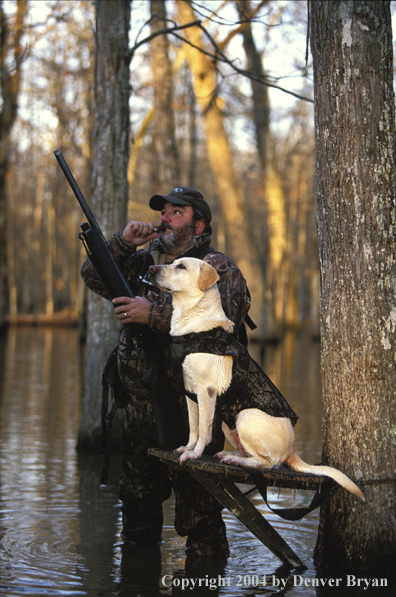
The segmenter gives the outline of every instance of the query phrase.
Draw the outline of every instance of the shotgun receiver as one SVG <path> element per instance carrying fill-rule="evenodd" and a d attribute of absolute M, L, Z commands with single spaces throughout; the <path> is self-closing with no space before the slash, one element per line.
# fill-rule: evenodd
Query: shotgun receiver
<path fill-rule="evenodd" d="M 61 152 L 57 149 L 54 154 L 82 209 L 88 221 L 81 225 L 82 232 L 80 232 L 79 237 L 82 241 L 89 257 L 90 258 L 101 281 L 111 299 L 123 296 L 134 298 L 134 294 L 132 292 L 108 247 L 105 239 L 94 216 L 80 190 Z"/>
<path fill-rule="evenodd" d="M 152 330 L 148 326 L 136 324 L 127 324 L 133 336 L 139 338 L 149 361 L 149 367 L 142 380 L 150 388 L 158 436 L 159 447 L 176 447 L 185 441 L 185 426 L 180 418 L 181 414 L 174 396 L 160 371 L 161 353 L 161 347 Z M 61 152 L 57 149 L 54 154 L 82 209 L 88 221 L 82 224 L 79 236 L 82 241 L 90 259 L 103 285 L 111 299 L 124 296 L 131 298 L 135 297 L 111 252 L 103 235 Z M 179 444 L 178 439 L 182 430 L 184 434 Z"/>

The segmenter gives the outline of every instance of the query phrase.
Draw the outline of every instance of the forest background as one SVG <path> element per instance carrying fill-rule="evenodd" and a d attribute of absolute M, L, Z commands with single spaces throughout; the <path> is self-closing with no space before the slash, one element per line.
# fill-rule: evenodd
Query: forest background
<path fill-rule="evenodd" d="M 197 187 L 209 201 L 214 214 L 213 245 L 232 256 L 241 266 L 248 279 L 253 301 L 253 317 L 259 325 L 260 338 L 279 338 L 288 327 L 319 334 L 319 279 L 315 213 L 315 163 L 311 56 L 306 57 L 307 9 L 306 1 L 193 2 L 194 17 L 203 23 L 208 35 L 202 35 L 203 49 L 218 58 L 207 60 L 211 68 L 209 88 L 197 96 L 194 67 L 204 55 L 182 42 L 183 30 L 168 36 L 173 102 L 162 106 L 163 115 L 154 119 L 154 90 L 164 84 L 164 73 L 153 65 L 153 40 L 140 43 L 151 35 L 150 2 L 133 0 L 129 47 L 137 46 L 130 62 L 131 120 L 128 218 L 156 222 L 155 214 L 148 208 L 148 198 L 156 192 L 166 192 L 178 185 Z M 1 63 L 2 72 L 0 216 L 2 276 L 1 321 L 82 321 L 87 293 L 78 273 L 85 254 L 77 235 L 84 217 L 53 156 L 54 149 L 60 148 L 88 202 L 90 202 L 93 161 L 95 106 L 94 89 L 95 43 L 93 2 L 64 0 L 32 2 L 1 1 Z M 169 28 L 178 23 L 178 2 L 169 1 L 165 4 Z M 205 118 L 210 102 L 216 102 L 219 121 L 209 128 Z M 157 123 L 174 120 L 175 148 Z M 106 236 L 115 232 L 99 222 Z M 257 76 L 249 77 L 244 71 L 256 72 Z"/>
<path fill-rule="evenodd" d="M 316 222 L 315 160 L 311 55 L 307 50 L 307 4 L 304 0 L 218 1 L 191 2 L 192 15 L 203 24 L 206 32 L 200 41 L 211 70 L 207 87 L 197 91 L 202 53 L 182 42 L 183 29 L 168 36 L 170 71 L 164 71 L 155 57 L 156 49 L 150 10 L 161 4 L 169 28 L 181 21 L 177 2 L 134 0 L 131 5 L 130 53 L 131 117 L 128 219 L 157 220 L 148 206 L 148 197 L 157 192 L 166 192 L 178 185 L 198 187 L 210 203 L 214 214 L 213 245 L 237 260 L 248 280 L 253 300 L 252 314 L 259 327 L 258 335 L 266 340 L 279 339 L 287 329 L 307 330 L 314 336 L 319 336 L 319 273 Z M 85 254 L 77 235 L 84 217 L 53 157 L 54 149 L 60 148 L 89 203 L 92 190 L 95 109 L 94 86 L 95 46 L 95 13 L 92 1 L 66 0 L 0 1 L 1 19 L 0 204 L 0 325 L 7 321 L 84 322 L 87 291 L 78 274 Z M 156 89 L 168 87 L 172 103 L 155 100 Z M 209 126 L 205 119 L 211 102 L 216 104 L 218 119 Z M 106 236 L 115 232 L 99 222 Z M 170 139 L 168 121 L 174 130 L 174 139 Z"/>
<path fill-rule="evenodd" d="M 58 147 L 65 155 L 106 236 L 123 227 L 126 218 L 153 220 L 147 204 L 151 195 L 181 185 L 199 187 L 214 211 L 213 245 L 233 257 L 243 271 L 252 294 L 252 317 L 258 324 L 257 339 L 280 339 L 288 328 L 320 335 L 323 418 L 323 461 L 341 469 L 365 487 L 366 504 L 357 506 L 343 493 L 334 493 L 322 508 L 316 559 L 337 567 L 392 568 L 395 549 L 395 335 L 396 321 L 395 276 L 394 72 L 390 2 L 347 0 L 318 2 L 153 0 L 17 2 L 0 2 L 1 107 L 0 112 L 0 320 L 83 323 L 87 312 L 85 380 L 78 447 L 97 446 L 100 439 L 99 374 L 117 337 L 111 305 L 84 289 L 78 273 L 85 255 L 77 235 L 83 215 L 52 154 Z M 315 128 L 313 121 L 312 80 L 315 87 Z"/>

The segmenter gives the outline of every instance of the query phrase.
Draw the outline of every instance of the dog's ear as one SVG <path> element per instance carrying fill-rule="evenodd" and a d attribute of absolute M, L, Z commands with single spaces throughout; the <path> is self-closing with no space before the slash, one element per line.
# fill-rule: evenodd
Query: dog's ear
<path fill-rule="evenodd" d="M 218 273 L 213 267 L 206 263 L 202 261 L 200 265 L 200 272 L 198 280 L 198 284 L 199 290 L 204 291 L 212 286 L 216 282 L 220 279 Z"/>

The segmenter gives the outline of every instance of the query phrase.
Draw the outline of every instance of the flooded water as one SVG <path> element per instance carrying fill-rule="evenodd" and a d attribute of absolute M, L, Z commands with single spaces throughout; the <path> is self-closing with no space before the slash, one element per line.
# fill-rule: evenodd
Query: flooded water
<path fill-rule="evenodd" d="M 318 524 L 317 510 L 298 523 L 288 523 L 272 514 L 257 496 L 251 499 L 306 564 L 308 570 L 288 572 L 280 566 L 280 561 L 257 540 L 228 511 L 224 512 L 231 552 L 230 558 L 220 561 L 202 558 L 188 559 L 184 553 L 185 540 L 178 537 L 173 528 L 174 502 L 171 497 L 165 505 L 165 520 L 162 546 L 145 548 L 124 545 L 120 539 L 121 522 L 120 505 L 114 493 L 115 481 L 119 472 L 120 456 L 114 453 L 108 487 L 100 489 L 101 456 L 95 453 L 78 453 L 75 449 L 80 417 L 82 354 L 77 330 L 67 329 L 10 328 L 2 338 L 0 370 L 0 460 L 1 472 L 0 511 L 0 594 L 7 596 L 118 596 L 126 597 L 180 594 L 211 595 L 329 595 L 386 596 L 395 593 L 394 577 L 379 574 L 389 585 L 366 589 L 363 581 L 358 586 L 358 580 L 369 576 L 361 573 L 348 578 L 346 574 L 332 571 L 327 578 L 317 576 L 312 560 Z M 296 430 L 298 452 L 308 461 L 314 463 L 321 460 L 319 354 L 319 344 L 306 339 L 289 336 L 280 346 L 267 350 L 264 366 L 266 371 L 282 391 L 300 417 Z M 312 496 L 309 492 L 277 491 L 268 495 L 273 505 L 283 507 L 308 504 Z"/>

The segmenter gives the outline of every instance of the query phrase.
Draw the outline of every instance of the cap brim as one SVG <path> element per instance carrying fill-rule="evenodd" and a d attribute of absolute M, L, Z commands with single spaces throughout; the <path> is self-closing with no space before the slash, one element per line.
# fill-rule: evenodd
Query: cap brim
<path fill-rule="evenodd" d="M 156 211 L 161 211 L 163 207 L 164 203 L 172 203 L 178 205 L 191 205 L 188 201 L 173 196 L 163 195 L 155 195 L 150 198 L 149 204 L 150 208 Z"/>

